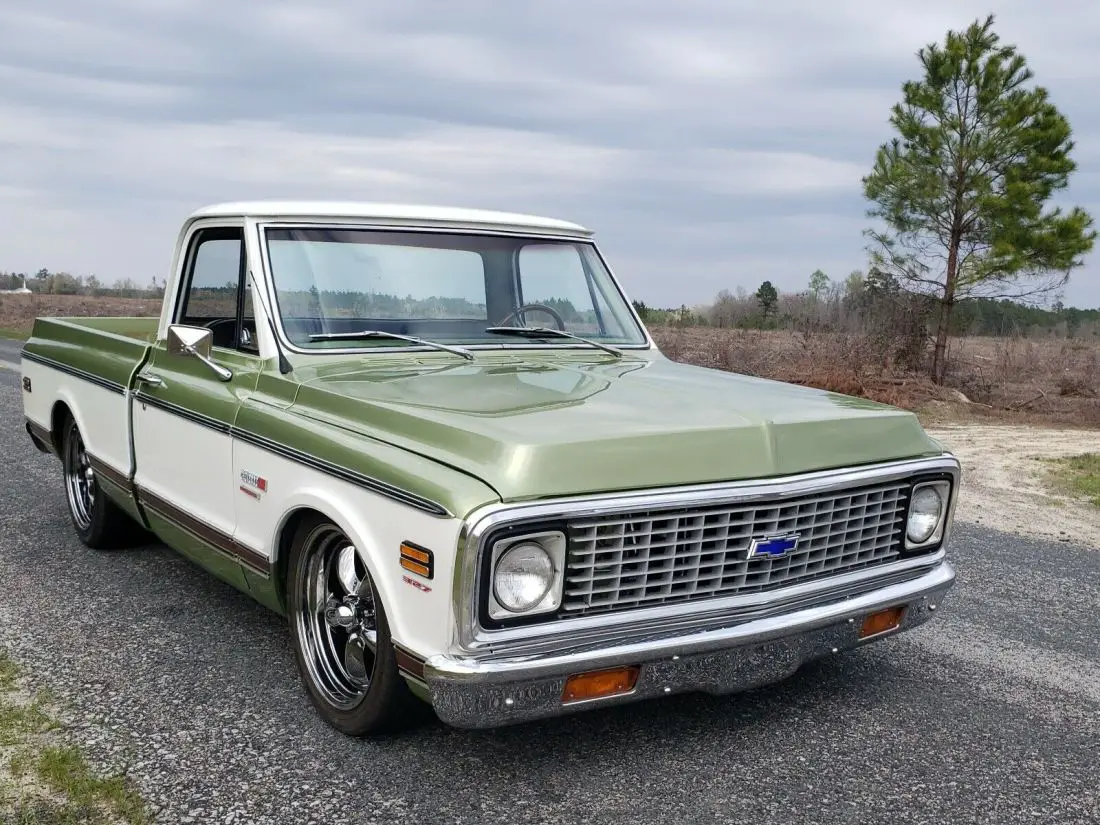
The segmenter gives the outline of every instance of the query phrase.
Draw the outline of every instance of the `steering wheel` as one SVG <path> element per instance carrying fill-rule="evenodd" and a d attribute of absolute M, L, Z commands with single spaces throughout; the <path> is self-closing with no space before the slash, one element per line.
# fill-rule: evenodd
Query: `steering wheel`
<path fill-rule="evenodd" d="M 215 318 L 201 325 L 213 331 L 216 339 L 218 334 L 217 329 L 226 325 L 237 325 L 237 317 L 231 318 Z M 240 344 L 247 344 L 251 342 L 246 340 L 245 334 L 246 330 L 242 327 Z M 239 344 L 235 339 L 231 345 L 234 349 Z"/>
<path fill-rule="evenodd" d="M 544 312 L 553 317 L 559 331 L 565 331 L 565 322 L 561 315 L 551 307 L 542 304 L 532 303 L 520 306 L 509 313 L 497 323 L 497 326 L 504 326 L 507 321 L 519 315 L 525 315 L 528 310 L 536 310 Z M 526 321 L 524 318 L 524 324 L 526 327 Z"/>

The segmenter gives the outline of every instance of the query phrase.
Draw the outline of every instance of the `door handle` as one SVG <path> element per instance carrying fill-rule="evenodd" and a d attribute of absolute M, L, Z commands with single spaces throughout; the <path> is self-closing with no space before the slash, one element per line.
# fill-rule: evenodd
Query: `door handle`
<path fill-rule="evenodd" d="M 152 387 L 161 387 L 165 386 L 164 380 L 159 376 L 153 373 L 143 370 L 138 373 L 135 377 L 135 382 Z"/>

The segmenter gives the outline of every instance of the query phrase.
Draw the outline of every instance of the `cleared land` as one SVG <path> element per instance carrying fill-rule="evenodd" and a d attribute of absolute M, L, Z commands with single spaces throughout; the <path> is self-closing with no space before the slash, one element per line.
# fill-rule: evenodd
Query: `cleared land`
<path fill-rule="evenodd" d="M 159 315 L 161 308 L 161 299 L 127 298 L 104 298 L 70 295 L 32 295 L 0 295 L 0 334 L 27 336 L 30 332 L 35 318 L 43 316 L 149 316 Z"/>
<path fill-rule="evenodd" d="M 1074 427 L 1100 427 L 1100 342 L 1045 338 L 1036 339 L 979 337 L 953 339 L 946 385 L 933 385 L 924 375 L 899 367 L 891 350 L 865 334 L 803 333 L 696 327 L 658 327 L 650 330 L 664 353 L 675 360 L 856 395 L 914 410 L 928 423 L 961 421 L 1056 425 Z"/>

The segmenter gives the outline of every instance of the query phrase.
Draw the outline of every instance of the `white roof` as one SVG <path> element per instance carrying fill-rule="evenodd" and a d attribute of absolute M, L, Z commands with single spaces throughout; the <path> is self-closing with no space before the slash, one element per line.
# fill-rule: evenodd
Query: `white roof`
<path fill-rule="evenodd" d="M 503 229 L 553 235 L 590 236 L 591 231 L 577 224 L 556 219 L 522 214 L 451 207 L 385 203 L 355 202 L 285 201 L 271 200 L 214 204 L 197 210 L 190 215 L 188 220 L 215 217 L 243 217 L 280 220 L 359 219 L 375 224 L 478 229 Z"/>

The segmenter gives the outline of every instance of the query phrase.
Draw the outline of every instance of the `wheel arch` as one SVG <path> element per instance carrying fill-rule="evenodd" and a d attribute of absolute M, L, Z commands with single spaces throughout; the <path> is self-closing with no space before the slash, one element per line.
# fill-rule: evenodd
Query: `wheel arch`
<path fill-rule="evenodd" d="M 62 398 L 55 401 L 51 409 L 50 420 L 50 432 L 51 442 L 56 455 L 60 457 L 63 449 L 64 425 L 68 418 L 72 418 L 84 433 L 79 420 L 66 399 Z"/>
<path fill-rule="evenodd" d="M 282 518 L 276 529 L 275 541 L 273 543 L 272 575 L 276 598 L 280 607 L 285 614 L 288 610 L 286 589 L 288 573 L 288 566 L 293 540 L 300 524 L 309 516 L 318 516 L 324 518 L 331 518 L 328 514 L 311 505 L 300 505 L 289 510 Z"/>
<path fill-rule="evenodd" d="M 251 527 L 257 551 L 268 557 L 269 575 L 263 583 L 266 598 L 284 615 L 291 600 L 287 597 L 294 578 L 292 544 L 302 520 L 313 515 L 329 520 L 345 533 L 371 575 L 395 642 L 421 654 L 443 651 L 453 638 L 453 597 L 452 582 L 461 522 L 457 518 L 443 519 L 422 512 L 406 504 L 381 497 L 373 491 L 304 473 L 299 477 L 276 478 L 261 502 L 269 508 L 267 519 L 257 510 Z M 401 544 L 409 540 L 433 552 L 433 573 L 420 581 L 401 564 Z"/>
<path fill-rule="evenodd" d="M 294 537 L 300 525 L 309 517 L 318 517 L 332 522 L 344 533 L 355 546 L 367 567 L 388 613 L 393 602 L 392 593 L 384 580 L 381 559 L 374 556 L 381 549 L 374 546 L 370 536 L 361 535 L 353 519 L 344 518 L 339 507 L 330 502 L 309 502 L 292 505 L 283 515 L 276 528 L 275 538 L 271 545 L 274 551 L 271 569 L 279 605 L 285 613 L 287 609 L 287 584 L 290 572 L 289 563 Z"/>

